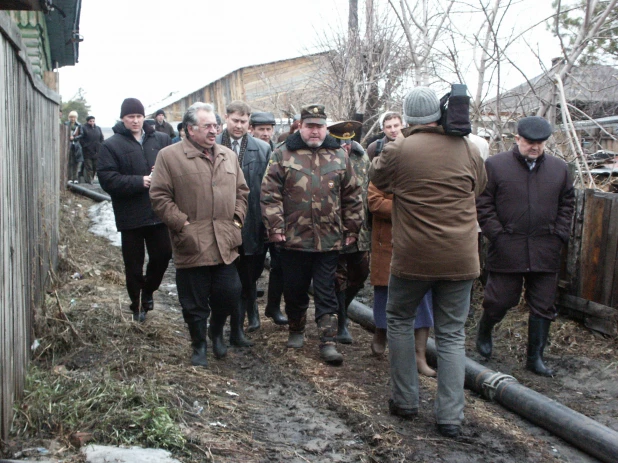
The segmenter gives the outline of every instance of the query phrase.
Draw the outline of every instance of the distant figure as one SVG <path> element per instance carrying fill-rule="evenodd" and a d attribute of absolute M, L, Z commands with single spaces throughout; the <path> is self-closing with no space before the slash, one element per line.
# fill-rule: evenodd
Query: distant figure
<path fill-rule="evenodd" d="M 163 109 L 158 109 L 155 114 L 155 131 L 167 134 L 172 140 L 176 135 L 172 126 L 165 119 L 165 113 Z"/>
<path fill-rule="evenodd" d="M 160 150 L 171 143 L 169 136 L 155 131 L 151 125 L 144 124 L 144 107 L 138 99 L 128 98 L 122 102 L 119 122 L 113 128 L 114 135 L 103 142 L 97 165 L 98 176 L 101 187 L 111 196 L 117 229 L 121 232 L 121 244 L 126 276 L 126 284 L 131 303 L 130 307 L 135 321 L 144 322 L 147 312 L 154 309 L 153 293 L 158 289 L 172 254 L 168 229 L 154 212 L 151 206 L 149 193 L 155 161 Z M 145 256 L 145 246 L 149 257 L 145 276 L 143 270 Z"/>
<path fill-rule="evenodd" d="M 82 148 L 84 160 L 84 181 L 91 185 L 96 174 L 96 168 L 97 160 L 101 145 L 104 140 L 104 137 L 100 128 L 101 127 L 96 126 L 96 120 L 94 116 L 90 115 L 86 118 L 86 124 L 81 126 L 79 130 L 81 135 L 80 142 Z"/>
<path fill-rule="evenodd" d="M 220 135 L 223 131 L 223 126 L 221 116 L 220 118 L 219 114 L 215 113 L 215 117 L 217 125 L 217 135 Z"/>
<path fill-rule="evenodd" d="M 511 150 L 491 156 L 485 163 L 488 177 L 487 187 L 477 201 L 478 219 L 483 233 L 489 241 L 485 268 L 489 271 L 484 293 L 483 314 L 479 323 L 476 346 L 479 353 L 488 359 L 492 352 L 492 328 L 503 319 L 509 309 L 519 304 L 523 283 L 524 297 L 529 309 L 527 369 L 541 376 L 553 376 L 553 371 L 545 366 L 543 358 L 551 323 L 557 316 L 555 303 L 562 250 L 569 240 L 571 223 L 574 210 L 574 188 L 565 161 L 544 152 L 545 142 L 553 132 L 548 120 L 534 116 L 521 119 L 518 124 L 515 144 Z"/>
<path fill-rule="evenodd" d="M 252 136 L 261 140 L 269 144 L 272 151 L 275 147 L 272 141 L 272 137 L 274 133 L 274 129 L 276 122 L 273 114 L 269 112 L 253 112 L 251 115 L 249 128 Z"/>
<path fill-rule="evenodd" d="M 69 119 L 66 124 L 69 128 L 69 141 L 70 143 L 69 148 L 68 171 L 68 183 L 79 183 L 79 177 L 84 160 L 82 148 L 79 140 L 81 137 L 80 130 L 81 124 L 77 123 L 78 113 L 72 110 L 69 114 Z"/>
<path fill-rule="evenodd" d="M 253 137 L 248 133 L 251 114 L 251 108 L 243 101 L 234 101 L 227 105 L 225 114 L 226 128 L 216 139 L 217 143 L 229 148 L 237 155 L 246 183 L 249 188 L 248 207 L 244 225 L 242 231 L 242 245 L 239 250 L 240 256 L 236 263 L 242 286 L 241 304 L 238 311 L 234 313 L 230 321 L 231 330 L 230 337 L 230 344 L 242 347 L 250 346 L 254 344 L 244 336 L 243 327 L 246 314 L 248 321 L 247 332 L 252 332 L 260 328 L 260 321 L 257 300 L 257 282 L 263 270 L 267 247 L 265 238 L 266 234 L 260 206 L 260 194 L 262 181 L 271 156 L 270 146 L 262 140 Z"/>
<path fill-rule="evenodd" d="M 154 177 L 150 194 L 154 210 L 168 226 L 172 237 L 178 294 L 184 320 L 188 327 L 192 343 L 191 364 L 207 368 L 207 322 L 210 315 L 210 335 L 213 345 L 213 353 L 216 358 L 223 358 L 228 352 L 223 339 L 223 330 L 228 315 L 235 311 L 240 303 L 242 286 L 235 263 L 239 255 L 238 249 L 241 244 L 249 191 L 235 153 L 229 149 L 216 143 L 217 126 L 213 105 L 198 102 L 189 107 L 183 118 L 186 134 L 186 139 L 162 150 L 156 162 Z"/>
<path fill-rule="evenodd" d="M 172 138 L 172 142 L 173 144 L 177 143 L 181 141 L 185 138 L 185 133 L 184 126 L 182 122 L 181 122 L 177 124 L 177 126 L 178 136 Z"/>

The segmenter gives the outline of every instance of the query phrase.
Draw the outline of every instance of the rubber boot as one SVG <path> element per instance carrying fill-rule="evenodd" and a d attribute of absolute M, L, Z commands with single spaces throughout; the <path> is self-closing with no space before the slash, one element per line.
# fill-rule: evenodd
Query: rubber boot
<path fill-rule="evenodd" d="M 217 314 L 213 313 L 210 320 L 209 335 L 212 343 L 213 351 L 215 358 L 220 359 L 226 356 L 227 352 L 227 348 L 224 341 L 223 334 L 224 326 L 228 315 Z"/>
<path fill-rule="evenodd" d="M 526 368 L 531 371 L 541 376 L 552 377 L 554 374 L 553 370 L 548 369 L 544 364 L 543 359 L 543 353 L 548 337 L 551 320 L 546 319 L 530 315 L 529 319 L 528 334 L 528 347 Z"/>
<path fill-rule="evenodd" d="M 304 336 L 306 324 L 306 313 L 304 313 L 299 320 L 295 320 L 289 319 L 289 329 L 288 340 L 286 345 L 288 348 L 292 348 L 299 349 L 303 347 L 304 343 Z"/>
<path fill-rule="evenodd" d="M 273 322 L 277 325 L 283 326 L 288 324 L 288 320 L 282 313 L 279 306 L 271 306 L 267 305 L 265 312 L 266 317 L 272 318 Z"/>
<path fill-rule="evenodd" d="M 207 359 L 206 355 L 207 347 L 206 334 L 207 328 L 207 324 L 206 320 L 199 320 L 201 321 L 194 322 L 188 325 L 189 330 L 192 342 L 192 346 L 193 350 L 191 358 L 191 364 L 195 366 L 200 366 L 207 367 Z"/>
<path fill-rule="evenodd" d="M 376 356 L 380 356 L 384 355 L 386 348 L 387 330 L 382 328 L 376 328 L 374 332 L 373 339 L 371 345 L 371 349 L 372 353 Z"/>
<path fill-rule="evenodd" d="M 338 322 L 337 321 L 337 316 L 333 314 L 325 314 L 317 320 L 318 329 L 320 337 L 320 356 L 327 364 L 334 365 L 341 365 L 343 362 L 343 355 L 336 350 L 336 338 Z"/>
<path fill-rule="evenodd" d="M 430 329 L 427 327 L 423 328 L 415 329 L 415 346 L 417 370 L 421 374 L 428 377 L 437 377 L 436 371 L 431 368 L 427 363 L 426 358 L 426 347 Z"/>
<path fill-rule="evenodd" d="M 484 357 L 488 359 L 491 357 L 492 351 L 492 330 L 497 322 L 490 319 L 486 312 L 484 310 L 478 325 L 476 344 L 477 351 Z"/>
<path fill-rule="evenodd" d="M 142 291 L 141 296 L 141 302 L 142 310 L 145 312 L 152 311 L 154 308 L 153 294 L 145 291 Z"/>
<path fill-rule="evenodd" d="M 258 305 L 256 299 L 249 299 L 246 304 L 246 308 L 248 321 L 247 332 L 253 332 L 259 329 L 261 325 L 260 322 Z"/>
<path fill-rule="evenodd" d="M 245 317 L 245 299 L 241 299 L 240 303 L 232 311 L 230 318 L 230 345 L 238 347 L 252 347 L 254 343 L 246 338 L 243 329 Z"/>
<path fill-rule="evenodd" d="M 353 339 L 348 330 L 347 307 L 345 304 L 346 302 L 346 291 L 340 291 L 337 293 L 338 307 L 338 314 L 337 312 L 338 325 L 336 339 L 337 343 L 348 344 L 352 344 Z"/>
<path fill-rule="evenodd" d="M 278 262 L 279 258 L 275 254 L 281 252 L 271 248 L 271 269 L 269 273 L 268 291 L 267 298 L 267 304 L 265 310 L 265 316 L 271 318 L 276 325 L 288 325 L 288 320 L 282 313 L 280 307 L 283 294 L 283 276 L 281 268 L 273 266 L 274 262 Z"/>

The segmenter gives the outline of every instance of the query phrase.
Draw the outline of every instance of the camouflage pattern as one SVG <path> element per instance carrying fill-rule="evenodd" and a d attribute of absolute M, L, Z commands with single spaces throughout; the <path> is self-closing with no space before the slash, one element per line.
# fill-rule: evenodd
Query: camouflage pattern
<path fill-rule="evenodd" d="M 341 250 L 345 237 L 357 237 L 364 218 L 361 187 L 358 183 L 351 163 L 345 152 L 334 138 L 327 136 L 322 146 L 316 149 L 307 148 L 298 132 L 289 137 L 284 144 L 279 145 L 273 155 L 262 183 L 261 202 L 263 219 L 269 235 L 284 234 L 286 239 L 282 246 L 287 249 L 300 251 L 319 252 Z"/>
<path fill-rule="evenodd" d="M 366 152 L 359 143 L 353 141 L 349 157 L 354 170 L 357 182 L 362 190 L 363 221 L 356 243 L 343 249 L 342 253 L 349 253 L 361 251 L 371 251 L 371 234 L 370 225 L 368 221 L 369 216 L 368 209 L 367 195 L 369 182 L 368 172 L 371 163 Z"/>

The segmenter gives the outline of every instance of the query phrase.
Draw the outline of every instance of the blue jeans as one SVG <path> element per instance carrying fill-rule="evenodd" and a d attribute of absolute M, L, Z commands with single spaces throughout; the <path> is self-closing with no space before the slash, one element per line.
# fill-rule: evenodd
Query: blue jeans
<path fill-rule="evenodd" d="M 389 281 L 388 300 L 386 309 L 392 396 L 395 406 L 406 409 L 414 409 L 419 407 L 419 395 L 418 374 L 416 366 L 414 327 L 417 308 L 426 293 L 431 289 L 433 294 L 434 330 L 437 350 L 438 370 L 438 387 L 435 411 L 438 424 L 451 424 L 460 425 L 463 420 L 465 367 L 465 335 L 464 326 L 469 310 L 470 296 L 473 280 L 452 281 L 448 280 L 427 281 L 402 279 L 392 275 Z"/>

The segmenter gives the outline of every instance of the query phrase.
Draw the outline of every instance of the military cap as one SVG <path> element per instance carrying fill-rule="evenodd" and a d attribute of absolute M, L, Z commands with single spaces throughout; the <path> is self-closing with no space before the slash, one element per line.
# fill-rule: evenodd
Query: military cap
<path fill-rule="evenodd" d="M 328 126 L 328 128 L 330 135 L 338 139 L 343 140 L 348 140 L 354 138 L 362 126 L 362 123 L 355 121 L 338 121 Z"/>
<path fill-rule="evenodd" d="M 517 127 L 517 131 L 520 136 L 530 141 L 546 141 L 552 134 L 553 130 L 549 122 L 544 118 L 537 116 L 531 116 L 520 119 Z"/>
<path fill-rule="evenodd" d="M 318 104 L 309 104 L 311 105 L 304 106 L 301 110 L 301 120 L 310 123 L 326 125 L 326 121 L 327 117 L 325 113 L 325 109 L 324 105 Z"/>
<path fill-rule="evenodd" d="M 250 125 L 254 126 L 261 125 L 275 125 L 276 123 L 275 119 L 273 114 L 269 112 L 253 112 L 250 117 Z"/>

